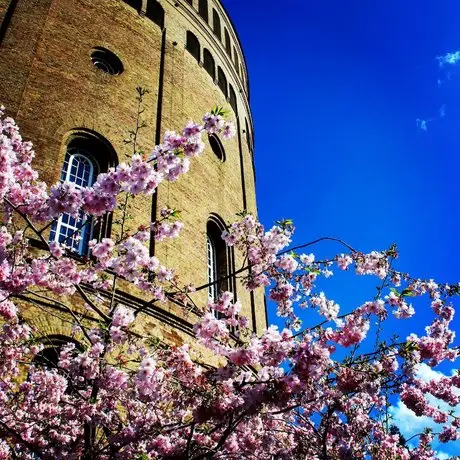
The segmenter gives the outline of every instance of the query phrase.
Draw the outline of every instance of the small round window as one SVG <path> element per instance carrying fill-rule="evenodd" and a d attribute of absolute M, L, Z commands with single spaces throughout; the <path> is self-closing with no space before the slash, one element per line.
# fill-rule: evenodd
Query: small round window
<path fill-rule="evenodd" d="M 209 137 L 209 142 L 212 149 L 214 153 L 219 160 L 223 162 L 226 158 L 225 155 L 225 151 L 222 144 L 220 140 L 215 134 L 211 134 Z"/>
<path fill-rule="evenodd" d="M 111 75 L 118 75 L 122 73 L 124 69 L 121 60 L 112 52 L 105 48 L 97 47 L 92 50 L 91 55 L 91 60 L 94 66 L 98 69 L 102 71 Z"/>

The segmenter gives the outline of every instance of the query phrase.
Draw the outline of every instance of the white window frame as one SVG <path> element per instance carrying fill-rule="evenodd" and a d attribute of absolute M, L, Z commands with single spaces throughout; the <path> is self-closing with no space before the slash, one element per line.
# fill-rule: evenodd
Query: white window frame
<path fill-rule="evenodd" d="M 207 234 L 207 262 L 208 284 L 208 297 L 210 301 L 215 302 L 217 299 L 217 284 L 215 283 L 217 279 L 217 257 L 215 244 L 211 237 Z"/>
<path fill-rule="evenodd" d="M 75 188 L 82 188 L 92 186 L 95 180 L 96 170 L 98 166 L 96 162 L 90 153 L 84 149 L 76 147 L 69 147 L 67 150 L 65 159 L 61 174 L 61 182 L 67 182 L 75 184 Z M 69 214 L 64 214 L 59 217 L 52 229 L 54 233 L 54 241 L 59 241 L 62 231 L 69 228 L 79 236 L 78 249 L 74 245 L 74 237 L 63 244 L 70 246 L 72 251 L 80 255 L 85 255 L 86 250 L 85 245 L 86 240 L 90 240 L 92 235 L 93 229 L 91 222 L 85 225 L 77 232 L 86 219 L 91 219 L 91 216 L 81 213 L 76 221 L 76 225 L 72 225 L 67 222 L 63 222 L 64 216 L 70 218 Z M 73 162 L 79 158 L 84 159 L 89 165 L 90 169 L 88 178 L 81 186 L 71 179 Z M 62 236 L 66 237 L 68 235 L 64 234 Z M 78 174 L 78 166 L 76 171 Z M 63 172 L 66 166 L 65 173 Z"/>

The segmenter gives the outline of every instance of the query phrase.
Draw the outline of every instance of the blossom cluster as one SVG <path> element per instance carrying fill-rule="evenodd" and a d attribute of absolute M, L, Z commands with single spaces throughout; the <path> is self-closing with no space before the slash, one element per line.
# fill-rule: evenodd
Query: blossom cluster
<path fill-rule="evenodd" d="M 11 118 L 3 118 L 0 110 L 1 123 L 0 128 L 0 169 L 1 175 L 0 198 L 6 200 L 15 208 L 19 208 L 32 219 L 43 222 L 58 217 L 64 213 L 77 217 L 80 211 L 97 217 L 115 210 L 118 194 L 123 193 L 152 195 L 162 181 L 174 182 L 183 174 L 187 172 L 190 166 L 190 159 L 202 153 L 205 146 L 202 140 L 202 134 L 206 132 L 210 134 L 221 133 L 224 138 L 231 138 L 235 133 L 233 124 L 224 120 L 221 114 L 206 114 L 203 118 L 203 126 L 190 122 L 180 134 L 170 131 L 165 134 L 163 143 L 155 147 L 147 160 L 139 154 L 132 155 L 130 164 L 122 163 L 115 168 L 110 168 L 108 172 L 99 174 L 94 184 L 89 187 L 76 187 L 73 183 L 63 182 L 53 185 L 48 193 L 45 183 L 38 181 L 38 173 L 32 169 L 31 162 L 35 154 L 30 143 L 23 142 L 16 124 Z"/>
<path fill-rule="evenodd" d="M 205 115 L 201 125 L 190 121 L 180 135 L 169 131 L 147 160 L 136 154 L 131 162 L 99 175 L 93 187 L 78 189 L 66 182 L 47 188 L 31 165 L 34 154 L 31 144 L 23 141 L 13 120 L 0 114 L 0 197 L 4 218 L 0 236 L 0 459 L 90 459 L 244 458 L 251 459 L 431 459 L 437 457 L 431 445 L 437 440 L 443 443 L 460 440 L 460 419 L 454 414 L 460 403 L 460 375 L 425 381 L 416 376 L 422 362 L 430 367 L 459 359 L 452 324 L 455 313 L 451 298 L 460 292 L 459 285 L 441 285 L 432 280 L 420 280 L 392 269 L 396 249 L 365 254 L 352 249 L 325 260 L 288 250 L 295 229 L 289 221 L 279 222 L 267 232 L 252 214 L 244 214 L 222 234 L 225 243 L 240 252 L 247 263 L 235 272 L 249 291 L 265 287 L 280 316 L 286 318 L 286 327 L 271 326 L 258 335 L 251 319 L 245 316 L 251 309 L 228 291 L 196 310 L 195 342 L 175 346 L 159 345 L 136 329 L 140 312 L 154 302 L 165 301 L 174 289 L 184 300 L 184 317 L 190 318 L 193 288 L 180 288 L 173 270 L 151 255 L 146 243 L 152 236 L 157 240 L 178 237 L 182 226 L 174 210 L 162 210 L 159 220 L 115 237 L 90 241 L 90 257 L 79 261 L 61 244 L 44 240 L 42 229 L 63 213 L 101 215 L 116 209 L 118 194 L 152 194 L 163 180 L 174 181 L 189 169 L 190 160 L 203 151 L 202 133 L 234 136 L 234 126 L 224 120 L 219 110 Z M 376 277 L 380 285 L 373 299 L 354 307 L 340 306 L 316 285 L 333 275 L 335 270 Z M 381 326 L 392 314 L 394 320 L 411 320 L 416 310 L 415 296 L 421 301 L 425 295 L 433 319 L 422 336 L 411 334 L 404 340 L 379 341 L 370 351 L 363 348 L 375 322 Z M 408 443 L 385 423 L 390 397 L 397 397 L 416 414 L 443 425 L 439 433 L 423 432 L 414 443 Z M 73 323 L 74 338 L 66 344 L 49 344 L 24 320 L 25 302 L 33 302 L 49 314 Z M 151 300 L 137 310 L 117 300 L 117 282 L 120 278 L 143 290 Z M 296 307 L 311 309 L 321 319 L 300 331 Z M 30 234 L 41 243 L 38 250 L 30 241 Z M 439 400 L 448 411 L 433 405 L 432 398 Z"/>

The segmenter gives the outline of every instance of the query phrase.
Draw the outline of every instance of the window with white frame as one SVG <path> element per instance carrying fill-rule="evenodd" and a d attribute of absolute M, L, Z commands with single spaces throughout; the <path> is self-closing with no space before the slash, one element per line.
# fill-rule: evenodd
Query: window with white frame
<path fill-rule="evenodd" d="M 50 241 L 57 241 L 69 247 L 71 251 L 81 255 L 86 255 L 88 250 L 88 243 L 91 237 L 92 229 L 92 217 L 86 214 L 81 211 L 77 217 L 72 216 L 68 214 L 64 214 L 51 226 Z M 61 174 L 61 182 L 71 182 L 78 188 L 90 187 L 93 184 L 98 173 L 98 167 L 96 162 L 88 151 L 79 147 L 68 147 L 64 163 Z"/>
<path fill-rule="evenodd" d="M 213 302 L 217 300 L 217 283 L 216 285 L 217 277 L 217 269 L 216 248 L 214 242 L 209 234 L 207 237 L 207 259 L 208 281 L 209 285 L 208 290 L 208 296 L 209 300 Z"/>
<path fill-rule="evenodd" d="M 213 214 L 207 222 L 206 242 L 207 262 L 208 298 L 210 302 L 214 302 L 218 300 L 220 294 L 226 291 L 232 291 L 236 296 L 235 284 L 235 280 L 234 276 L 228 276 L 233 266 L 234 260 L 232 248 L 228 248 L 221 236 L 225 226 L 222 220 L 217 215 Z M 222 314 L 214 310 L 215 317 L 219 319 Z"/>

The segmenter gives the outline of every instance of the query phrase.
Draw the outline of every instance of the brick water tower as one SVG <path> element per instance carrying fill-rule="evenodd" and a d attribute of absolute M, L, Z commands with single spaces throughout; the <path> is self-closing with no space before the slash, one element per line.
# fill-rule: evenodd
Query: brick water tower
<path fill-rule="evenodd" d="M 205 138 L 206 152 L 192 162 L 191 170 L 175 184 L 162 184 L 154 197 L 137 197 L 130 202 L 131 226 L 147 224 L 166 206 L 182 210 L 181 218 L 185 226 L 179 239 L 158 243 L 150 242 L 150 251 L 166 266 L 175 268 L 182 282 L 200 286 L 232 272 L 243 263 L 241 255 L 227 248 L 219 237 L 226 223 L 234 220 L 237 212 L 244 210 L 256 213 L 253 126 L 249 103 L 249 90 L 245 58 L 235 29 L 222 3 L 217 0 L 0 0 L 0 101 L 19 124 L 23 137 L 33 142 L 37 154 L 34 164 L 49 185 L 61 180 L 70 180 L 82 185 L 90 185 L 96 174 L 129 159 L 131 153 L 124 142 L 136 119 L 136 87 L 150 89 L 144 98 L 142 117 L 148 126 L 140 131 L 138 141 L 146 152 L 160 141 L 164 130 L 181 130 L 190 119 L 197 121 L 215 105 L 229 108 L 229 118 L 235 120 L 237 134 L 233 140 L 222 143 L 218 137 Z M 145 330 L 164 341 L 179 344 L 193 337 L 194 314 L 184 315 L 181 303 L 170 301 L 166 304 L 152 305 L 144 315 L 142 323 Z M 233 276 L 217 285 L 194 293 L 193 301 L 203 305 L 220 290 L 231 290 L 240 301 L 253 330 L 259 332 L 267 325 L 263 290 L 248 294 Z M 57 315 L 39 315 L 32 305 L 27 315 L 51 337 L 66 338 L 70 326 Z M 116 293 L 118 302 L 137 309 L 148 298 L 126 282 Z M 71 231 L 75 223 L 63 216 L 52 228 L 48 238 L 54 239 Z M 90 234 L 84 234 L 73 249 L 77 257 L 85 255 Z M 99 237 L 111 235 L 114 222 L 107 218 L 97 230 Z"/>

